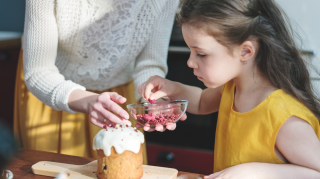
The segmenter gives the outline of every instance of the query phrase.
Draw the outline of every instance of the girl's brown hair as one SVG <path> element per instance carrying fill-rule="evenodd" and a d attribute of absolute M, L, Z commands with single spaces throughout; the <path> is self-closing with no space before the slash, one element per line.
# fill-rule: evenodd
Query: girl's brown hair
<path fill-rule="evenodd" d="M 253 39 L 259 43 L 259 49 L 257 53 L 255 62 L 260 70 L 266 75 L 273 85 L 294 97 L 308 107 L 319 120 L 320 118 L 320 101 L 313 90 L 311 84 L 309 73 L 305 62 L 295 44 L 292 36 L 296 35 L 289 23 L 289 19 L 280 7 L 272 0 L 182 0 L 181 9 L 177 17 L 177 21 L 181 25 L 186 23 L 204 29 L 208 34 L 213 36 L 220 43 L 232 51 L 233 45 L 239 45 L 249 39 Z"/>

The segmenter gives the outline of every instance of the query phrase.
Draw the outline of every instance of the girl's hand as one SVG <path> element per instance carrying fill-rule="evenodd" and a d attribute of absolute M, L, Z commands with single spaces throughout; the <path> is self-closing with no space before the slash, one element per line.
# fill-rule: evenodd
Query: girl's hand
<path fill-rule="evenodd" d="M 166 129 L 171 130 L 175 130 L 176 126 L 176 123 L 167 123 L 165 127 L 163 125 L 159 124 L 156 125 L 156 127 L 150 127 L 150 125 L 149 124 L 145 124 L 143 127 L 141 124 L 137 123 L 136 126 L 138 128 L 143 128 L 144 132 L 145 131 L 151 132 L 157 130 L 155 131 L 164 132 Z M 187 117 L 186 112 L 180 119 L 180 121 L 185 121 Z"/>
<path fill-rule="evenodd" d="M 241 164 L 233 166 L 219 172 L 217 172 L 208 176 L 205 176 L 204 179 L 254 179 L 259 177 L 256 172 L 254 168 L 254 163 L 243 163 L 245 164 Z"/>
<path fill-rule="evenodd" d="M 117 104 L 122 104 L 126 102 L 126 98 L 122 97 L 122 96 L 115 92 L 106 92 L 99 95 L 97 95 L 95 100 L 93 100 L 89 106 L 89 110 L 90 118 L 91 123 L 99 127 L 103 128 L 104 125 L 123 123 L 127 124 L 131 126 L 131 122 L 127 119 L 129 119 L 129 114 L 122 108 Z"/>
<path fill-rule="evenodd" d="M 176 127 L 176 123 L 166 123 L 168 124 L 164 127 L 163 125 L 159 124 L 156 125 L 156 127 L 150 127 L 150 125 L 149 124 L 145 124 L 143 127 L 141 124 L 137 123 L 136 126 L 138 128 L 143 128 L 144 132 L 145 131 L 151 132 L 157 130 L 155 131 L 163 132 L 167 129 L 170 130 L 174 130 Z M 184 121 L 186 118 L 186 114 L 184 114 L 185 118 Z M 180 121 L 182 119 L 181 117 Z"/>
<path fill-rule="evenodd" d="M 143 83 L 138 87 L 138 91 L 141 96 L 145 99 L 148 100 L 149 98 L 153 100 L 153 99 L 157 99 L 161 97 L 170 97 L 174 93 L 175 87 L 175 83 L 171 81 L 158 76 L 151 76 L 147 81 Z"/>
<path fill-rule="evenodd" d="M 168 97 L 170 98 L 174 93 L 177 88 L 174 82 L 171 81 L 158 76 L 151 76 L 147 81 L 143 83 L 139 86 L 138 91 L 143 98 L 147 100 L 152 99 L 156 99 L 155 100 L 162 97 Z M 166 130 L 166 129 L 170 130 L 174 130 L 176 127 L 176 123 L 168 123 L 165 128 L 164 126 L 160 124 L 156 125 L 156 127 L 152 128 L 147 124 L 144 126 L 141 126 L 138 122 L 135 126 L 140 128 L 143 127 L 144 130 L 150 132 L 155 130 L 158 131 L 162 132 Z M 184 114 L 181 118 L 180 120 L 183 121 L 187 118 L 186 114 Z"/>

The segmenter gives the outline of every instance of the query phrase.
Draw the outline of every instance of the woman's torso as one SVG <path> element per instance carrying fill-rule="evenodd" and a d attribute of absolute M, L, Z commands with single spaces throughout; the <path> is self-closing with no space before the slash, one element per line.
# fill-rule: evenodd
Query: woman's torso
<path fill-rule="evenodd" d="M 152 30 L 152 26 L 156 16 L 147 0 L 124 0 L 120 1 L 106 0 L 80 0 L 74 1 L 56 0 L 56 15 L 59 36 L 58 43 L 58 50 L 56 64 L 60 72 L 67 79 L 93 90 L 102 90 L 119 85 L 114 83 L 125 83 L 132 80 L 132 76 L 134 61 L 146 44 Z M 116 77 L 119 80 L 111 80 Z"/>

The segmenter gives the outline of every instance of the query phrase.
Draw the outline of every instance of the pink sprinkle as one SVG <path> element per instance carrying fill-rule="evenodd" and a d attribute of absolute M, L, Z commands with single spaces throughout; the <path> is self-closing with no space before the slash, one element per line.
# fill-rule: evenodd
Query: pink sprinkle
<path fill-rule="evenodd" d="M 136 118 L 139 123 L 144 124 L 148 124 L 152 126 L 153 125 L 160 124 L 164 125 L 168 123 L 176 121 L 179 117 L 181 115 L 171 114 L 170 116 L 166 115 L 158 114 L 157 115 L 153 113 L 148 113 L 150 114 L 140 114 L 136 115 Z"/>
<path fill-rule="evenodd" d="M 108 130 L 107 129 L 107 125 L 103 125 L 103 127 L 107 132 Z"/>
<path fill-rule="evenodd" d="M 149 97 L 148 101 L 152 104 L 156 103 L 155 102 L 155 99 L 151 100 Z"/>

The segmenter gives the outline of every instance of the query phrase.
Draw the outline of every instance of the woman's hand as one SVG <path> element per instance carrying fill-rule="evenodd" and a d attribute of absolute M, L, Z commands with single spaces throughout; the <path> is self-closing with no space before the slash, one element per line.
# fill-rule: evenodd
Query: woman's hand
<path fill-rule="evenodd" d="M 129 119 L 129 114 L 121 107 L 117 104 L 122 104 L 126 102 L 126 98 L 123 97 L 117 93 L 113 92 L 106 92 L 99 95 L 94 103 L 91 104 L 90 117 L 90 119 L 91 123 L 99 127 L 103 127 L 105 125 L 124 123 L 127 124 L 131 126 L 131 122 L 127 119 Z"/>
<path fill-rule="evenodd" d="M 106 125 L 122 123 L 126 124 L 131 125 L 131 122 L 127 119 L 129 119 L 129 114 L 122 108 L 117 104 L 122 104 L 126 102 L 126 98 L 123 97 L 117 93 L 113 92 L 106 92 L 99 95 L 99 94 L 94 93 L 86 91 L 78 90 L 74 90 L 70 95 L 68 101 L 69 107 L 73 110 L 89 114 L 91 123 L 97 126 L 102 128 Z"/>

